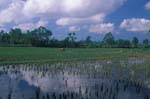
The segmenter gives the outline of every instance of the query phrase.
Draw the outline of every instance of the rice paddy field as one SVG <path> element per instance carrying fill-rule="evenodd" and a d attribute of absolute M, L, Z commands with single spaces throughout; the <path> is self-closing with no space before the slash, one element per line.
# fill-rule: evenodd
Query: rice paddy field
<path fill-rule="evenodd" d="M 39 63 L 56 62 L 63 62 L 70 61 L 74 61 L 97 60 L 114 59 L 126 59 L 130 57 L 139 57 L 143 58 L 143 57 L 147 58 L 150 57 L 150 49 L 129 49 L 111 48 L 87 48 L 81 49 L 76 48 L 72 49 L 66 49 L 63 51 L 57 48 L 37 48 L 27 47 L 29 48 L 23 47 L 0 47 L 0 64 L 14 64 L 31 63 Z"/>
<path fill-rule="evenodd" d="M 10 47 L 2 47 L 0 50 L 0 99 L 150 99 L 150 49 L 119 49 L 115 48 L 109 49 L 105 48 L 89 49 L 69 49 L 61 50 L 63 49 L 41 48 L 30 48 L 32 47 L 26 48 L 20 47 L 16 48 Z"/>

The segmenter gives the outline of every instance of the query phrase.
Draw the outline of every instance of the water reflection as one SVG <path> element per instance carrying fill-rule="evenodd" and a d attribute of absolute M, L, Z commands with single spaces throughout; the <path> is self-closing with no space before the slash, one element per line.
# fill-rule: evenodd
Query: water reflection
<path fill-rule="evenodd" d="M 69 63 L 65 63 L 50 64 L 52 65 L 46 64 L 41 66 L 39 65 L 18 65 L 0 66 L 0 98 L 3 99 L 150 99 L 150 73 L 149 60 L 143 59 L 128 59 L 130 60 L 118 61 L 107 61 L 85 62 Z"/>

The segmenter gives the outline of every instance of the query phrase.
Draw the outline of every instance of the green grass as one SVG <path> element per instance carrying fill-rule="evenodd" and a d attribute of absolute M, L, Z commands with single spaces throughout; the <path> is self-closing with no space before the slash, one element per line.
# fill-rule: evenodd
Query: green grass
<path fill-rule="evenodd" d="M 29 63 L 38 63 L 55 62 L 59 62 L 72 61 L 89 60 L 95 60 L 112 59 L 125 59 L 131 57 L 150 57 L 150 49 L 130 49 L 112 48 L 91 48 L 80 49 L 82 48 L 66 49 L 65 51 L 61 51 L 57 48 L 42 48 L 24 47 L 0 47 L 0 64 L 12 64 Z"/>

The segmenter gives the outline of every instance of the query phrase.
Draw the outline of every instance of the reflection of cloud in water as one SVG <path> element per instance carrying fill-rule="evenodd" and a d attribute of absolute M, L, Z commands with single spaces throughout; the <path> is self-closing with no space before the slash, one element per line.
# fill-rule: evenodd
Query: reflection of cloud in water
<path fill-rule="evenodd" d="M 13 91 L 13 96 L 19 97 L 20 94 L 20 98 L 22 93 L 27 95 L 25 96 L 33 96 L 35 95 L 35 91 L 37 88 L 41 88 L 40 89 L 43 94 L 47 93 L 52 93 L 54 92 L 60 94 L 58 93 L 67 92 L 71 92 L 79 94 L 81 90 L 82 96 L 86 96 L 88 92 L 94 93 L 96 90 L 96 88 L 101 87 L 102 83 L 105 84 L 107 90 L 108 87 L 108 91 L 112 90 L 111 88 L 115 87 L 116 82 L 112 82 L 114 81 L 113 78 L 117 79 L 118 75 L 120 75 L 124 77 L 129 78 L 131 77 L 130 72 L 130 66 L 131 66 L 136 63 L 141 64 L 143 60 L 139 62 L 134 62 L 130 61 L 122 61 L 118 62 L 114 61 L 107 61 L 92 63 L 80 64 L 70 66 L 70 64 L 66 65 L 62 68 L 61 65 L 49 67 L 43 67 L 45 66 L 40 67 L 36 66 L 29 66 L 23 65 L 18 67 L 18 66 L 12 67 L 14 66 L 6 67 L 0 67 L 0 85 L 4 85 L 0 87 L 0 96 L 2 95 L 7 96 L 7 95 L 10 90 L 10 86 L 12 87 Z M 122 97 L 123 96 L 128 97 L 128 95 L 135 97 L 137 96 L 135 91 L 129 89 L 129 90 L 125 92 L 123 91 L 119 91 L 118 96 L 118 97 Z M 150 88 L 150 82 L 149 78 L 146 78 L 146 80 L 144 75 L 140 73 L 140 77 L 139 75 L 138 78 L 140 81 L 142 78 L 142 83 L 149 86 L 146 88 Z M 119 87 L 123 89 L 123 86 Z M 31 97 L 27 98 L 25 99 L 30 99 Z M 113 75 L 111 76 L 106 76 L 108 75 Z M 97 86 L 99 87 L 95 87 L 95 85 Z M 103 91 L 101 94 L 103 95 Z M 1 98 L 5 98 L 7 97 L 3 97 Z M 134 85 L 132 88 L 135 87 Z M 129 81 L 130 83 L 130 78 Z"/>
<path fill-rule="evenodd" d="M 0 78 L 0 84 L 4 86 L 1 86 L 0 89 L 0 96 L 5 96 L 2 98 L 6 98 L 6 95 L 7 97 L 10 90 L 9 86 L 10 87 L 11 85 L 12 90 L 14 93 L 14 98 L 16 94 L 17 97 L 21 97 L 20 95 L 24 93 L 26 93 L 26 95 L 31 94 L 31 96 L 34 95 L 34 92 L 32 88 L 32 94 L 31 91 L 27 92 L 28 91 L 19 87 L 21 87 L 27 86 L 29 88 L 33 86 L 37 88 L 38 87 L 43 92 L 41 93 L 53 92 L 60 93 L 66 91 L 77 93 L 78 93 L 78 88 L 78 87 L 82 85 L 82 79 L 78 76 L 69 75 L 66 73 L 65 72 L 63 76 L 59 76 L 53 77 L 51 75 L 45 74 L 43 77 L 43 72 L 39 72 L 32 70 L 26 71 L 21 69 L 16 73 L 9 72 L 11 71 L 11 70 L 6 74 L 1 75 Z M 20 86 L 20 84 L 24 84 L 22 85 Z M 77 88 L 75 88 L 76 86 Z"/>
<path fill-rule="evenodd" d="M 27 71 L 25 71 L 21 70 L 20 73 L 22 76 L 22 78 L 20 79 L 27 81 L 29 85 L 33 86 L 38 87 L 44 92 L 47 92 L 51 90 L 59 91 L 57 90 L 61 91 L 60 87 L 61 88 L 63 89 L 61 90 L 64 90 L 66 86 L 69 89 L 67 90 L 74 91 L 75 91 L 75 88 L 72 87 L 80 87 L 77 85 L 81 85 L 80 83 L 82 82 L 80 78 L 76 76 L 70 75 L 69 75 L 66 73 L 64 73 L 63 77 L 60 76 L 52 77 L 46 74 L 44 75 L 46 76 L 42 76 L 43 73 L 41 72 L 37 72 L 33 70 Z M 12 76 L 11 73 L 9 76 L 13 77 Z"/>

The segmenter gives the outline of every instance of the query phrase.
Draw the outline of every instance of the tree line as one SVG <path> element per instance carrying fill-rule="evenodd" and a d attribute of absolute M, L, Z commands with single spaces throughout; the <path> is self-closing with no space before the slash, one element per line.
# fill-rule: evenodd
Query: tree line
<path fill-rule="evenodd" d="M 53 37 L 52 36 L 52 32 L 46 28 L 41 26 L 41 27 L 38 28 L 31 31 L 29 31 L 23 32 L 20 28 L 12 29 L 8 32 L 6 32 L 3 30 L 0 31 L 0 46 L 23 46 L 28 47 L 26 46 L 39 47 L 44 47 L 61 48 L 135 48 L 142 47 L 146 48 L 150 47 L 150 43 L 149 39 L 145 39 L 144 38 L 143 43 L 139 43 L 139 41 L 137 37 L 133 37 L 132 41 L 129 40 L 119 39 L 116 40 L 112 34 L 111 32 L 107 33 L 104 37 L 102 41 L 95 41 L 91 40 L 91 36 L 86 37 L 86 39 L 84 40 L 77 40 L 76 35 L 76 33 L 68 33 L 67 37 L 65 39 L 61 40 L 56 39 Z"/>

